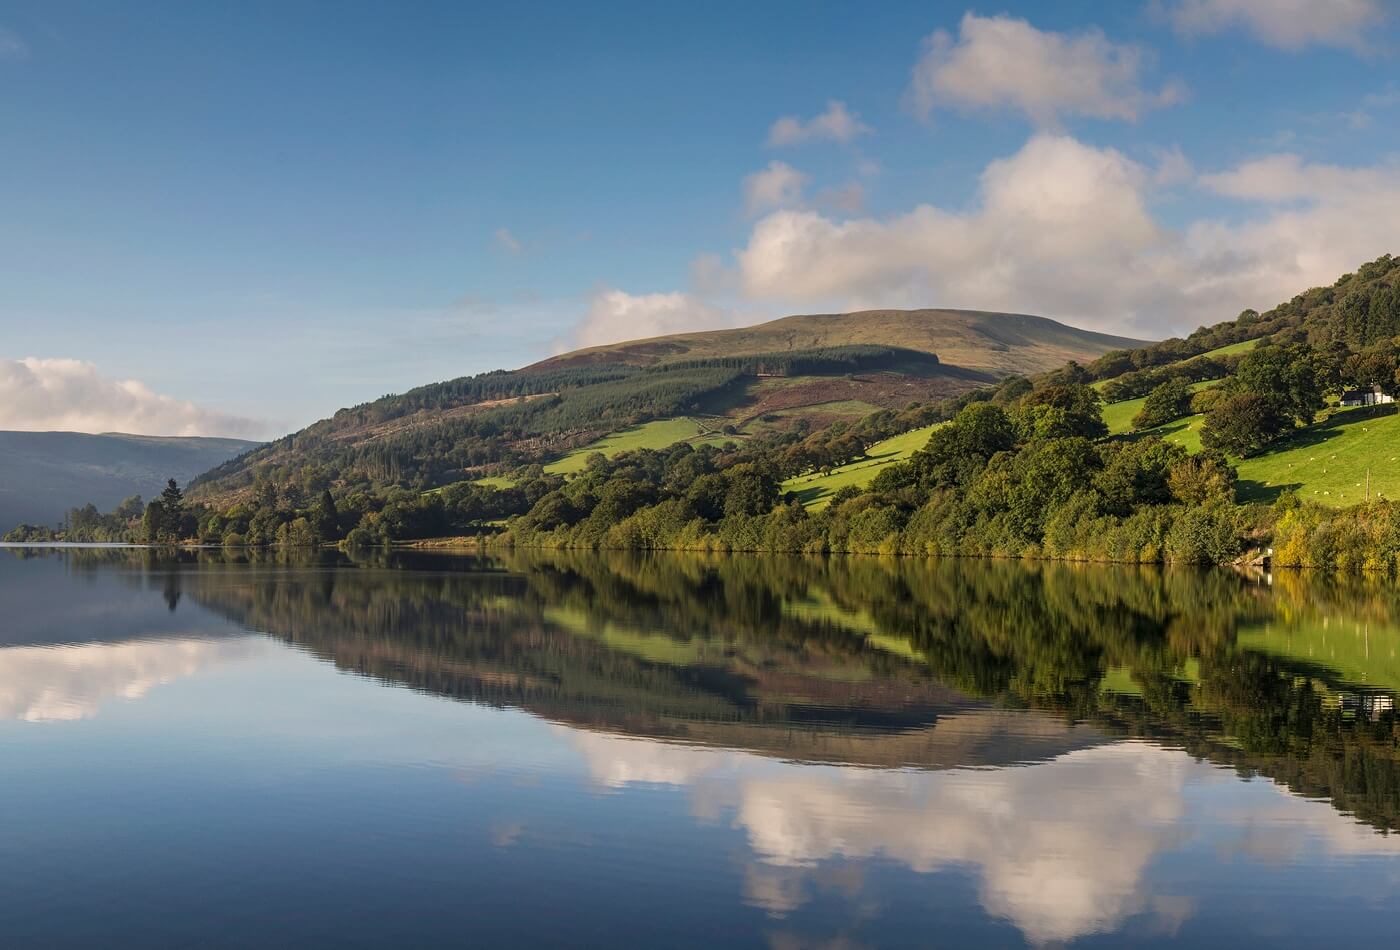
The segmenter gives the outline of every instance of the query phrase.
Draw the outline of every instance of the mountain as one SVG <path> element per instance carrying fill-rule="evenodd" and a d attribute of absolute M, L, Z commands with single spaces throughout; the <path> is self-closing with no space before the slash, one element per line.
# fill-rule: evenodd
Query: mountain
<path fill-rule="evenodd" d="M 878 410 L 933 403 L 1017 373 L 1040 372 L 1142 343 L 1083 330 L 1037 316 L 956 310 L 880 311 L 794 316 L 747 328 L 676 335 L 569 352 L 514 371 L 498 371 L 432 384 L 347 409 L 213 470 L 195 485 L 200 498 L 246 501 L 256 483 L 338 484 L 343 491 L 371 491 L 394 485 L 422 489 L 527 464 L 557 462 L 572 452 L 590 452 L 598 439 L 649 424 L 674 423 L 631 440 L 633 447 L 660 447 L 656 442 L 741 440 L 770 431 L 856 420 Z"/>
<path fill-rule="evenodd" d="M 670 362 L 861 345 L 895 347 L 937 355 L 943 364 L 998 376 L 1039 372 L 1073 361 L 1087 361 L 1110 351 L 1142 347 L 1145 342 L 1083 330 L 1040 316 L 968 310 L 923 309 L 919 310 L 876 310 L 837 314 L 796 315 L 745 328 L 679 334 L 588 348 L 557 356 L 533 365 L 532 369 L 612 363 L 646 366 Z"/>
<path fill-rule="evenodd" d="M 158 494 L 169 477 L 183 483 L 234 456 L 253 448 L 258 444 L 236 439 L 185 437 L 158 437 L 115 433 L 31 432 L 0 431 L 0 524 L 7 528 L 21 522 L 50 526 L 62 520 L 68 509 L 91 502 L 105 511 L 134 494 L 148 499 Z"/>

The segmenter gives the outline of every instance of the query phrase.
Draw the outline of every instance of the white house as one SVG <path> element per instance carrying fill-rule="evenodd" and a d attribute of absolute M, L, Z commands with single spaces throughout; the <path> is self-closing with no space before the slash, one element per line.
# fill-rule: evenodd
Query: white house
<path fill-rule="evenodd" d="M 1367 406 L 1392 403 L 1394 401 L 1393 397 L 1383 392 L 1377 387 L 1347 390 L 1342 393 L 1341 400 L 1341 406 L 1346 407 Z"/>

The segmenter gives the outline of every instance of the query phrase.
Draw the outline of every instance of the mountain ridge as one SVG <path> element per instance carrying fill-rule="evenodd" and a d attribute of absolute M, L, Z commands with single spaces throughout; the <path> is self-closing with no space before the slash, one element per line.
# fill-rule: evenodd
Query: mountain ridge
<path fill-rule="evenodd" d="M 1074 359 L 1080 360 L 1116 349 L 1135 349 L 1149 342 L 1082 329 L 1054 319 L 1030 314 L 948 308 L 876 309 L 844 313 L 794 314 L 746 327 L 684 332 L 587 347 L 547 358 L 522 368 L 527 371 L 614 362 L 645 366 L 691 359 L 715 358 L 750 353 L 774 353 L 839 346 L 866 345 L 895 346 L 937 355 L 942 362 L 967 369 L 1003 374 L 1044 371 Z"/>

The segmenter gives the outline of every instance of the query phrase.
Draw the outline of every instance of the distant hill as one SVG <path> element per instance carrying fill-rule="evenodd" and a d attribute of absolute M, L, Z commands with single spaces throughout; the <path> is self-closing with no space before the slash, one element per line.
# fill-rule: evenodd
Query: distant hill
<path fill-rule="evenodd" d="M 894 347 L 936 354 L 943 364 L 1000 376 L 1015 373 L 1032 373 L 1051 369 L 1072 360 L 1086 362 L 1113 350 L 1138 348 L 1145 342 L 1088 331 L 1034 315 L 966 310 L 922 309 L 918 310 L 876 310 L 839 314 L 795 315 L 750 327 L 680 334 L 588 348 L 557 356 L 529 368 L 538 369 L 617 362 L 642 366 L 679 361 L 858 345 Z"/>
<path fill-rule="evenodd" d="M 105 511 L 136 493 L 148 499 L 158 494 L 168 478 L 175 478 L 183 483 L 234 456 L 256 447 L 256 443 L 233 439 L 188 437 L 157 437 L 114 433 L 30 432 L 0 431 L 0 532 L 22 522 L 51 526 L 61 521 L 68 509 L 91 502 Z"/>
<path fill-rule="evenodd" d="M 794 316 L 747 328 L 684 334 L 579 350 L 513 371 L 496 371 L 424 386 L 350 408 L 216 468 L 195 483 L 200 498 L 247 499 L 258 481 L 278 485 L 325 477 L 344 490 L 376 489 L 391 485 L 424 489 L 530 463 L 578 463 L 569 453 L 586 452 L 601 438 L 663 420 L 676 420 L 677 426 L 645 431 L 626 444 L 644 446 L 650 436 L 681 427 L 697 441 L 741 440 L 767 431 L 858 419 L 880 409 L 902 409 L 912 403 L 933 403 L 1014 374 L 1047 371 L 1071 360 L 1090 362 L 1109 352 L 1143 345 L 1138 341 L 1090 332 L 1037 316 L 956 310 L 880 311 Z"/>

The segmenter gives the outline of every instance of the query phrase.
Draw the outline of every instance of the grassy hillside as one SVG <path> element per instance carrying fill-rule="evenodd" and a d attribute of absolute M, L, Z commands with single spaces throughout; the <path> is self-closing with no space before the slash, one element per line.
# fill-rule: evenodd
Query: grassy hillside
<path fill-rule="evenodd" d="M 107 511 L 125 498 L 138 494 L 148 499 L 159 493 L 168 477 L 183 482 L 253 447 L 256 443 L 233 439 L 60 432 L 0 432 L 0 533 L 21 522 L 51 526 L 62 520 L 67 510 L 90 502 Z"/>
<path fill-rule="evenodd" d="M 1088 361 L 1112 350 L 1141 346 L 1140 341 L 1082 330 L 1039 316 L 979 311 L 930 309 L 924 310 L 883 310 L 841 314 L 797 315 L 746 328 L 681 334 L 588 348 L 548 359 L 534 368 L 555 368 L 592 364 L 623 363 L 645 365 L 692 359 L 852 345 L 895 346 L 938 355 L 943 363 L 996 376 L 1050 370 L 1070 360 Z"/>
<path fill-rule="evenodd" d="M 1330 506 L 1344 506 L 1365 500 L 1366 477 L 1369 470 L 1371 496 L 1400 501 L 1400 417 L 1394 405 L 1342 410 L 1284 439 L 1274 450 L 1238 463 L 1242 500 L 1271 500 L 1284 490 L 1293 489 L 1307 500 Z"/>
<path fill-rule="evenodd" d="M 826 507 L 833 495 L 844 487 L 853 486 L 863 488 L 870 483 L 881 470 L 894 463 L 904 461 L 927 444 L 930 435 L 938 425 L 912 430 L 872 445 L 864 458 L 825 473 L 812 473 L 788 479 L 781 486 L 782 492 L 793 492 L 805 506 L 817 510 Z"/>
<path fill-rule="evenodd" d="M 608 435 L 604 438 L 572 451 L 544 467 L 547 473 L 567 475 L 582 471 L 590 455 L 600 453 L 610 458 L 623 452 L 641 449 L 663 449 L 681 442 L 721 445 L 736 438 L 718 431 L 723 419 L 699 419 L 686 416 L 650 422 Z"/>
<path fill-rule="evenodd" d="M 1103 408 L 1103 419 L 1111 435 L 1123 434 L 1132 431 L 1132 420 L 1141 410 L 1147 397 L 1141 397 L 1136 399 L 1126 400 L 1110 404 Z M 1190 384 L 1189 389 L 1194 392 L 1219 384 L 1220 380 L 1209 380 Z M 1168 434 L 1157 429 L 1152 432 L 1166 438 Z"/>

